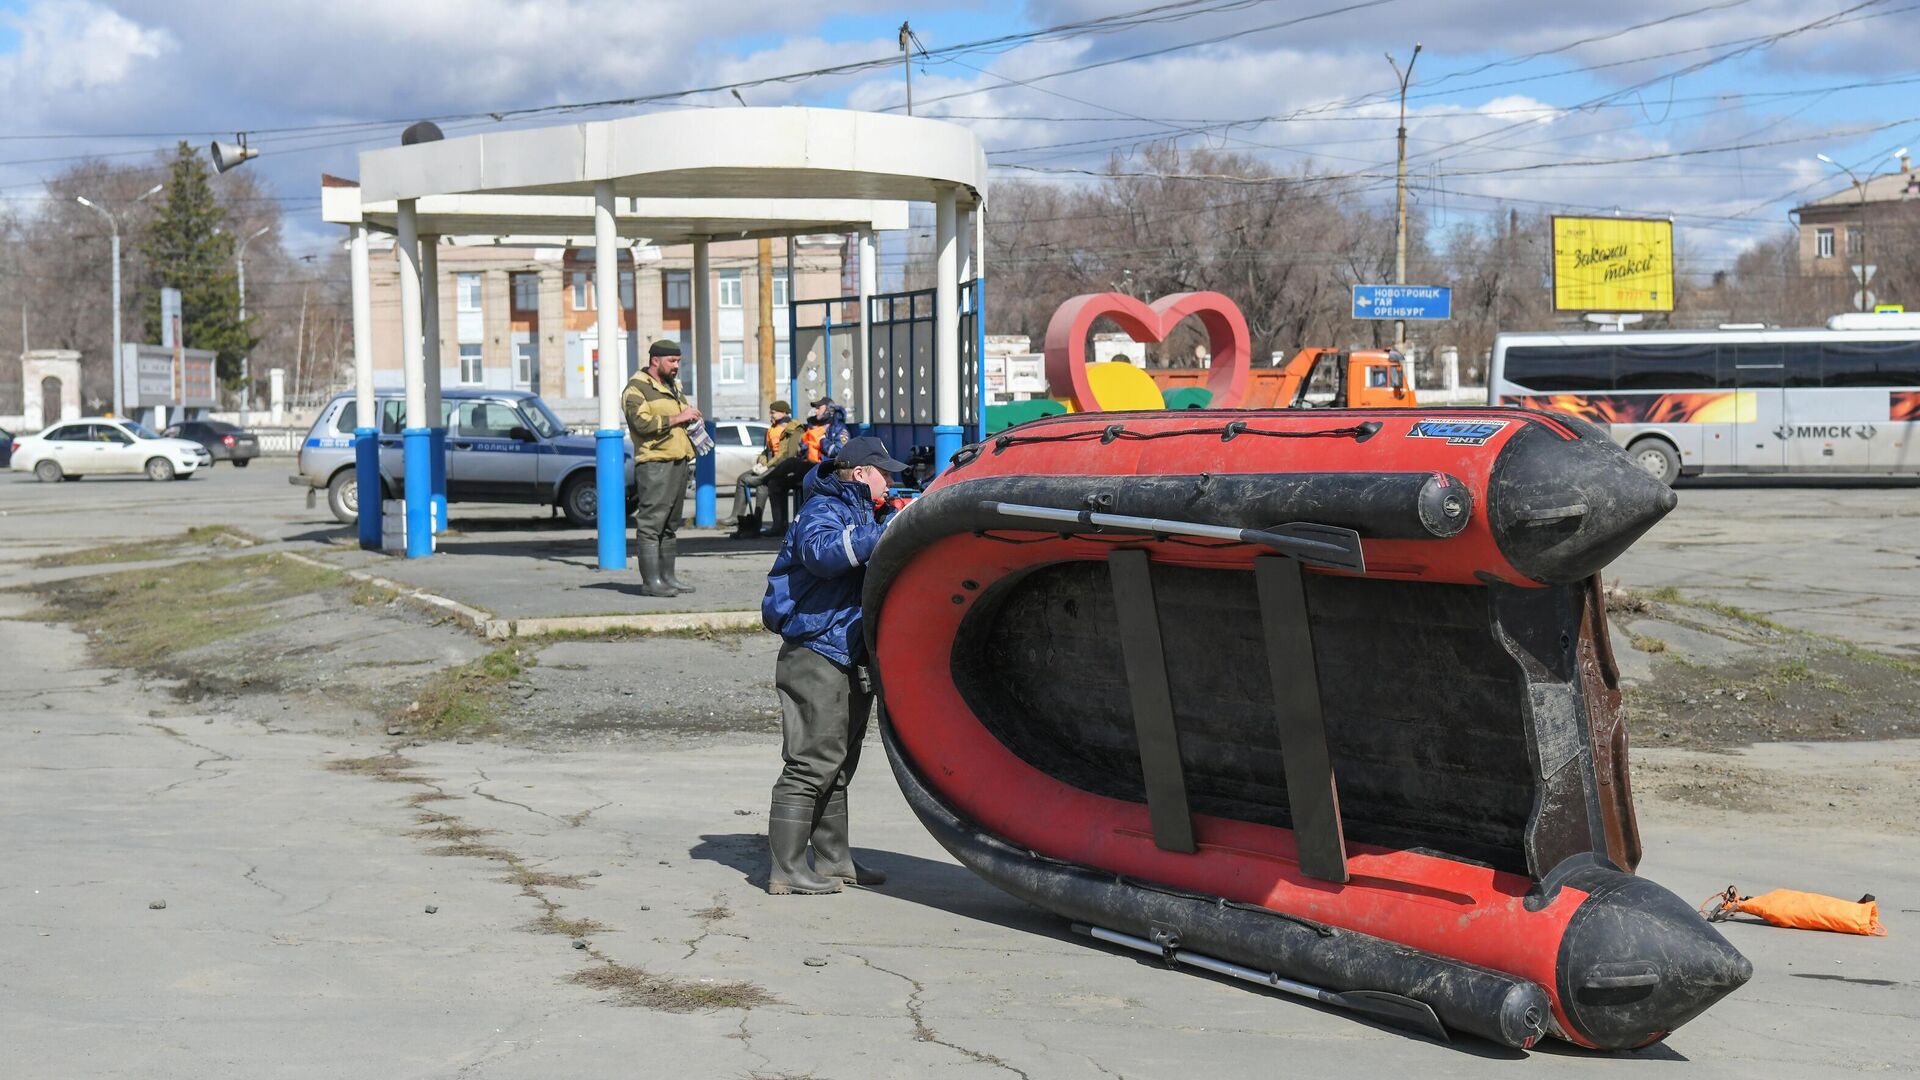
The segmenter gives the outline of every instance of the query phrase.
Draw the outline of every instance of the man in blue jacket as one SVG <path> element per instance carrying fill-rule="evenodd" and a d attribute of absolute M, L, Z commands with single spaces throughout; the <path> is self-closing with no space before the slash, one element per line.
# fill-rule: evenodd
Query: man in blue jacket
<path fill-rule="evenodd" d="M 834 457 L 823 461 L 806 477 L 804 502 L 770 572 L 762 609 L 764 625 L 784 638 L 774 673 L 782 708 L 784 769 L 773 787 L 769 831 L 771 865 L 767 889 L 773 895 L 835 893 L 846 883 L 868 886 L 884 883 L 885 874 L 855 865 L 849 845 L 846 788 L 857 765 L 873 701 L 862 622 L 861 598 L 865 566 L 886 527 L 878 519 L 892 474 L 905 469 L 876 437 L 851 438 Z"/>

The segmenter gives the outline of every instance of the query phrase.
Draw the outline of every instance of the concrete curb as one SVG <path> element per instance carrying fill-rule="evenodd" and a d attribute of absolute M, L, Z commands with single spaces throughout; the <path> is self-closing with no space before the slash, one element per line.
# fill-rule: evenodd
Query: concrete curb
<path fill-rule="evenodd" d="M 336 571 L 354 579 L 395 593 L 400 600 L 428 613 L 449 616 L 488 641 L 572 633 L 600 634 L 624 631 L 644 633 L 697 629 L 731 629 L 761 626 L 759 611 L 673 612 L 582 616 L 563 616 L 503 619 L 483 610 L 363 571 L 347 568 L 295 552 L 281 552 L 285 557 L 313 567 Z"/>

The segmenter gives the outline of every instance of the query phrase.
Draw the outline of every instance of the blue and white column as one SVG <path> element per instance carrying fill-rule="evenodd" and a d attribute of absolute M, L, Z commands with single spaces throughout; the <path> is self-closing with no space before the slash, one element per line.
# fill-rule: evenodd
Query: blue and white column
<path fill-rule="evenodd" d="M 405 381 L 406 425 L 403 434 L 403 479 L 406 514 L 406 556 L 411 559 L 433 554 L 432 474 L 430 448 L 432 420 L 427 406 L 422 316 L 420 263 L 415 200 L 400 200 L 396 217 L 398 273 L 400 298 L 403 372 Z"/>
<path fill-rule="evenodd" d="M 422 313 L 425 349 L 423 372 L 426 390 L 426 404 L 430 434 L 429 449 L 432 477 L 431 486 L 434 530 L 436 534 L 447 529 L 446 426 L 444 422 L 441 392 L 443 355 L 441 333 L 439 275 L 437 261 L 438 236 L 428 235 L 420 238 L 420 259 L 422 286 Z"/>
<path fill-rule="evenodd" d="M 601 180 L 594 183 L 595 283 L 597 306 L 599 426 L 596 432 L 596 463 L 598 566 L 603 570 L 624 570 L 627 560 L 625 488 L 626 472 L 623 420 L 620 407 L 624 366 L 618 354 L 619 326 L 618 248 L 613 181 Z"/>
<path fill-rule="evenodd" d="M 364 550 L 379 551 L 382 545 L 382 505 L 379 463 L 379 423 L 374 386 L 370 291 L 370 272 L 366 225 L 362 222 L 351 226 L 350 263 L 356 398 L 355 458 L 356 495 L 358 508 L 357 528 L 359 544 Z"/>
<path fill-rule="evenodd" d="M 693 308 L 691 315 L 695 369 L 697 373 L 695 406 L 702 415 L 701 424 L 706 424 L 712 413 L 713 359 L 713 329 L 710 323 L 712 294 L 710 259 L 710 241 L 701 236 L 693 241 Z M 696 455 L 694 463 L 695 495 L 695 526 L 703 528 L 714 528 L 717 520 L 714 454 Z"/>
<path fill-rule="evenodd" d="M 964 442 L 960 408 L 960 395 L 958 294 L 957 189 L 946 185 L 939 190 L 936 206 L 935 336 L 935 392 L 934 469 L 942 473 Z"/>

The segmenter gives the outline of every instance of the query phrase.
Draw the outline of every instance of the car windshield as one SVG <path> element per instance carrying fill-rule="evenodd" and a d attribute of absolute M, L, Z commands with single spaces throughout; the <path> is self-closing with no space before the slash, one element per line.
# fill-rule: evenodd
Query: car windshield
<path fill-rule="evenodd" d="M 544 438 L 551 439 L 565 433 L 565 428 L 542 399 L 536 397 L 527 400 L 523 403 L 527 417 L 537 434 Z"/>
<path fill-rule="evenodd" d="M 146 427 L 136 422 L 126 421 L 121 421 L 120 425 L 137 438 L 142 439 L 157 439 L 161 437 Z"/>

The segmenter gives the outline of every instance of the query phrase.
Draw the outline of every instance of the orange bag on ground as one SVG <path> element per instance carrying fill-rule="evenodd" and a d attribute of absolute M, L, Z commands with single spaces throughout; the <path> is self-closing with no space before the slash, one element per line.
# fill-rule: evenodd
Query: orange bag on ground
<path fill-rule="evenodd" d="M 1871 894 L 1855 902 L 1798 890 L 1776 889 L 1757 897 L 1741 897 L 1733 886 L 1710 902 L 1711 910 L 1706 912 L 1710 920 L 1719 921 L 1738 913 L 1751 914 L 1775 926 L 1875 936 L 1884 936 L 1887 932 L 1879 920 L 1877 902 Z"/>

